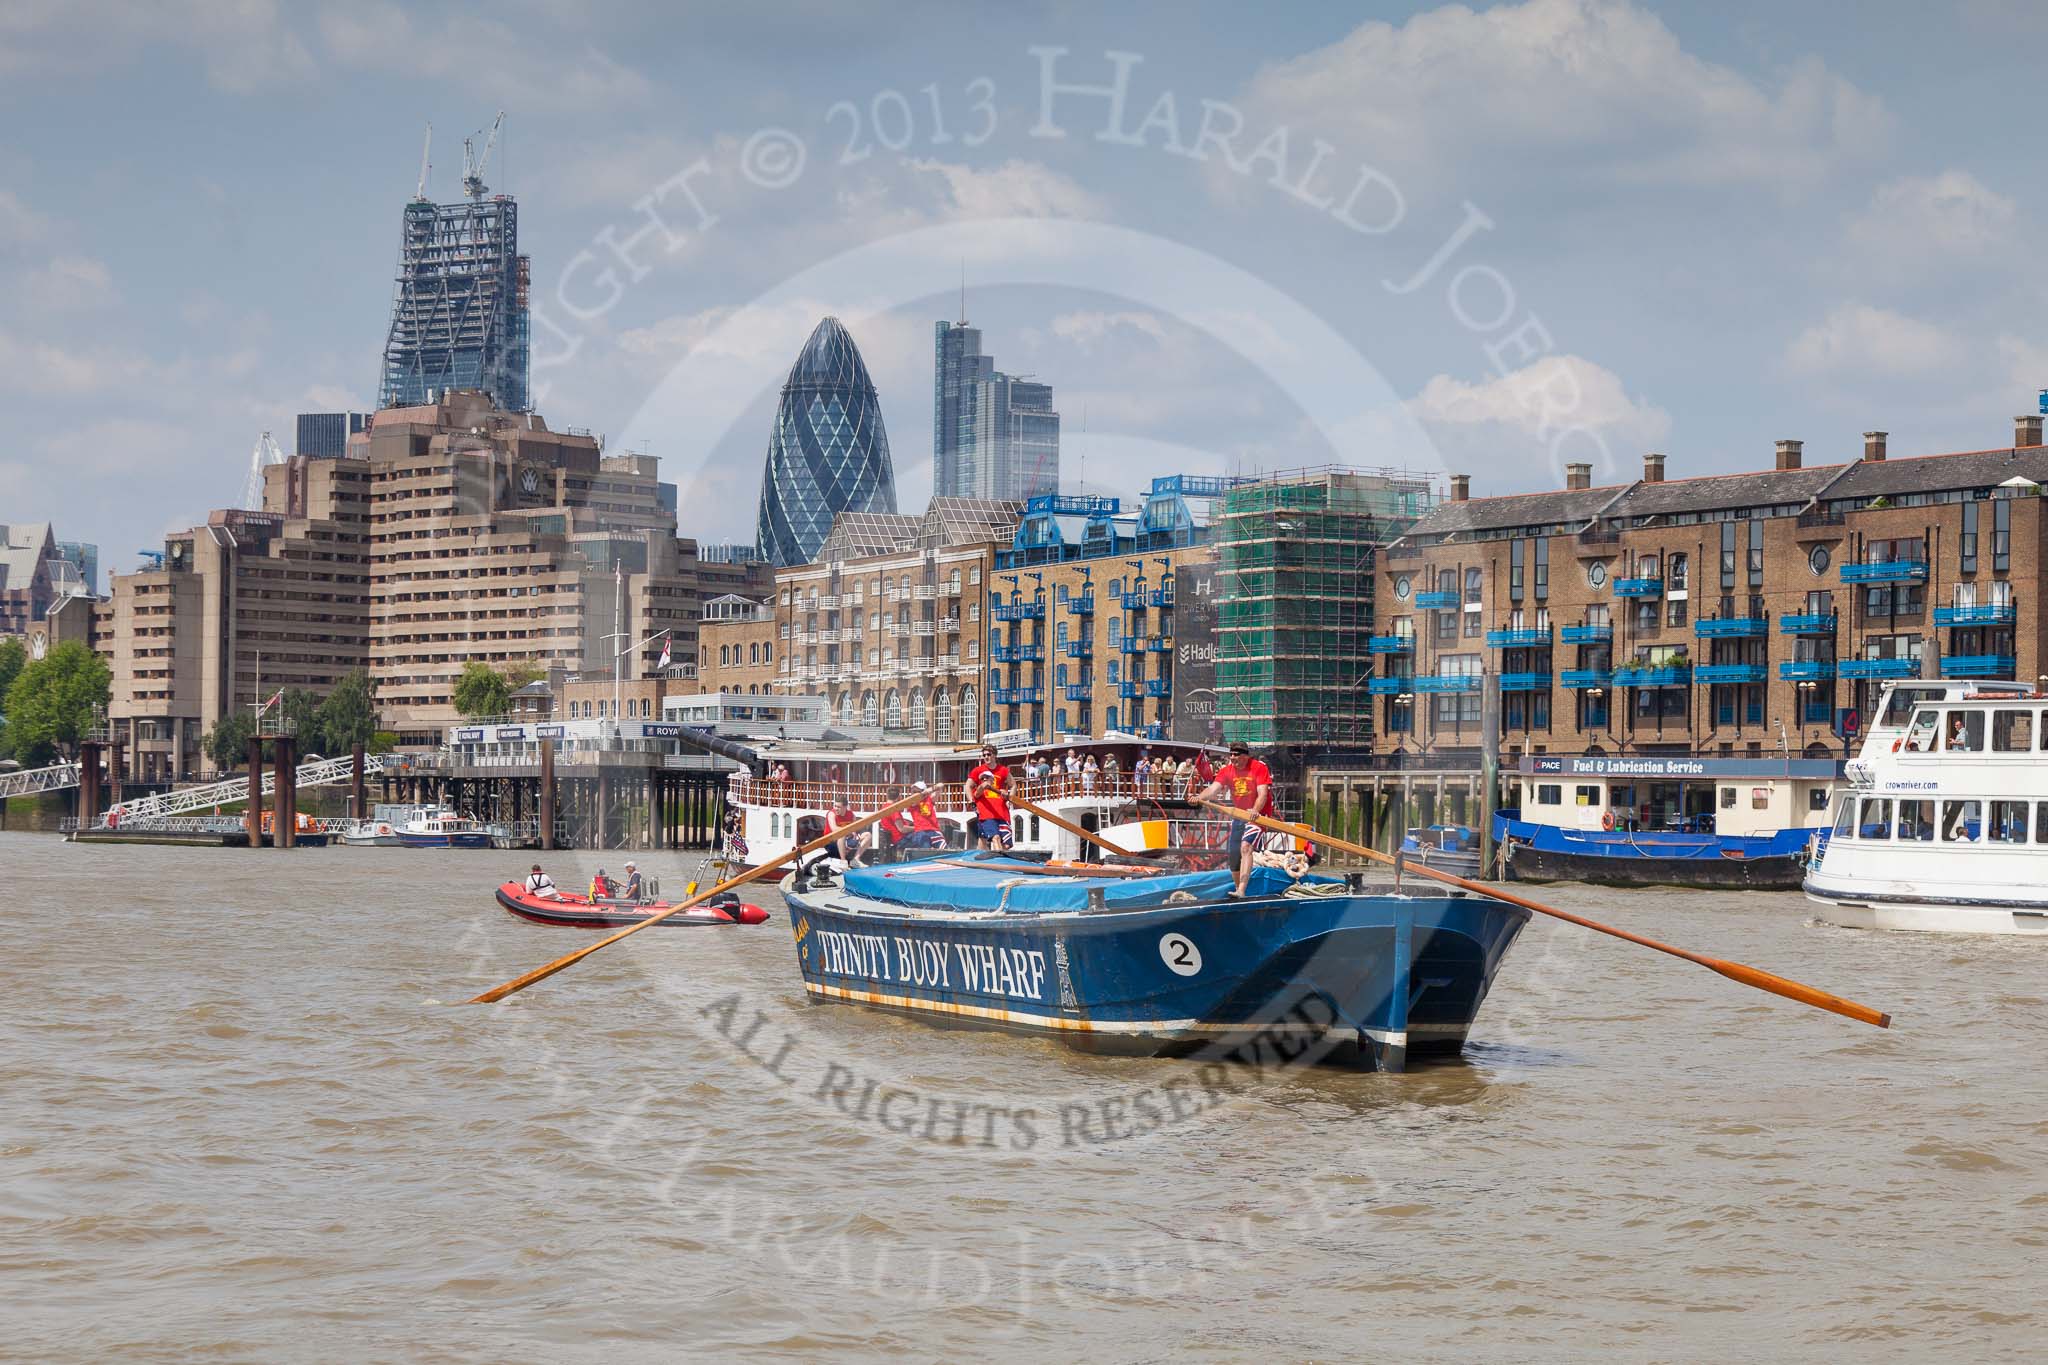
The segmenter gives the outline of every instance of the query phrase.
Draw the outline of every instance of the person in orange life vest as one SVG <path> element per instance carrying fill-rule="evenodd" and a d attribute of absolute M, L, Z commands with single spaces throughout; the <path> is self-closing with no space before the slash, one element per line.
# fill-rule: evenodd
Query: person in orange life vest
<path fill-rule="evenodd" d="M 1199 799 L 1210 801 L 1224 801 L 1241 811 L 1262 815 L 1270 814 L 1272 776 L 1267 765 L 1251 756 L 1247 745 L 1240 741 L 1230 745 L 1230 763 L 1217 772 Z M 1232 819 L 1226 844 L 1237 864 L 1236 894 L 1242 897 L 1248 884 L 1259 828 L 1242 819 Z"/>
<path fill-rule="evenodd" d="M 929 849 L 945 847 L 942 828 L 932 796 L 924 783 L 918 782 L 918 789 L 924 793 L 923 798 L 910 807 L 911 831 L 905 842 L 904 847 Z"/>
<path fill-rule="evenodd" d="M 893 849 L 902 846 L 912 830 L 911 818 L 899 808 L 883 818 L 878 825 L 888 848 Z M 899 801 L 908 794 L 901 786 L 891 788 L 889 798 L 890 804 Z"/>
<path fill-rule="evenodd" d="M 606 875 L 605 870 L 600 867 L 596 871 L 591 882 L 588 894 L 592 902 L 613 896 L 614 885 Z"/>
<path fill-rule="evenodd" d="M 1013 841 L 1010 828 L 1010 810 L 1007 798 L 1011 770 L 997 761 L 997 752 L 993 745 L 983 745 L 980 764 L 969 773 L 968 789 L 975 806 L 980 847 L 986 850 L 1011 847 Z"/>

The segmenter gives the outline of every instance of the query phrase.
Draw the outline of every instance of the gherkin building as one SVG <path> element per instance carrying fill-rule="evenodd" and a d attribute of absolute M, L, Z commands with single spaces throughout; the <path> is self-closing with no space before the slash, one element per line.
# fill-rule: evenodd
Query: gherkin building
<path fill-rule="evenodd" d="M 812 563 L 839 513 L 851 511 L 897 512 L 891 457 L 876 391 L 852 337 L 837 319 L 827 316 L 814 330 L 783 385 L 766 460 L 758 514 L 757 544 L 764 557 L 779 567 Z"/>

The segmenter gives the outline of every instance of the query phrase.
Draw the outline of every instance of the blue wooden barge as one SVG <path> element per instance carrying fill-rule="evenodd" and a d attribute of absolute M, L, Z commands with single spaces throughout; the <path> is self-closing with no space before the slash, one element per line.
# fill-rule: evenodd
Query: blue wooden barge
<path fill-rule="evenodd" d="M 1410 883 L 1403 894 L 1327 876 L 1292 880 L 1278 869 L 1256 868 L 1246 899 L 1232 899 L 1228 872 L 1112 876 L 1053 868 L 995 854 L 972 855 L 850 872 L 824 885 L 787 879 L 783 887 L 806 991 L 813 1000 L 852 1003 L 938 1022 L 1057 1037 L 1084 1050 L 1155 1055 L 1230 1054 L 1251 1044 L 1293 1061 L 1320 1043 L 1323 1057 L 1399 1072 L 1418 1055 L 1456 1055 L 1529 911 L 1494 899 Z"/>

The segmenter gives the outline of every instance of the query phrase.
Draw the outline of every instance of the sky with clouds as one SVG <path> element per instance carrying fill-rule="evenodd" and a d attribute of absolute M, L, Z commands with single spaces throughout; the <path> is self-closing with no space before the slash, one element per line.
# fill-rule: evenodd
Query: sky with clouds
<path fill-rule="evenodd" d="M 709 540 L 750 539 L 767 426 L 781 377 L 820 314 L 846 319 L 878 383 L 905 506 L 920 508 L 931 487 L 931 325 L 965 308 L 1002 368 L 1051 382 L 1064 417 L 1068 485 L 1131 495 L 1156 473 L 1249 471 L 1334 462 L 1472 472 L 1477 494 L 1556 486 L 1570 460 L 1620 480 L 1661 449 L 1675 474 L 1767 467 L 1774 438 L 1804 438 L 1810 463 L 1851 456 L 1874 427 L 1901 453 L 1999 446 L 2048 380 L 2043 288 L 2026 269 L 2045 7 L 2016 0 L 1962 0 L 1953 6 L 1528 0 L 1500 5 L 1207 5 L 708 3 L 287 4 L 256 0 L 7 0 L 0 4 L 0 326 L 0 521 L 54 519 L 64 537 L 96 540 L 110 569 L 238 497 L 259 432 L 290 444 L 294 412 L 372 403 L 400 224 L 432 122 L 431 192 L 455 198 L 464 135 L 507 113 L 489 184 L 517 197 L 534 280 L 536 405 L 547 419 L 658 456 L 683 491 L 682 528 Z"/>

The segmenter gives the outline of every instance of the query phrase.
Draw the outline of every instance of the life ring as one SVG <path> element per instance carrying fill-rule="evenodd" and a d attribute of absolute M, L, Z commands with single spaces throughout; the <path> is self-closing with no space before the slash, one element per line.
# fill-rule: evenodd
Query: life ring
<path fill-rule="evenodd" d="M 1603 812 L 1602 819 L 1602 828 L 1606 831 L 1612 831 L 1615 827 L 1616 823 L 1615 816 L 1611 809 Z"/>

